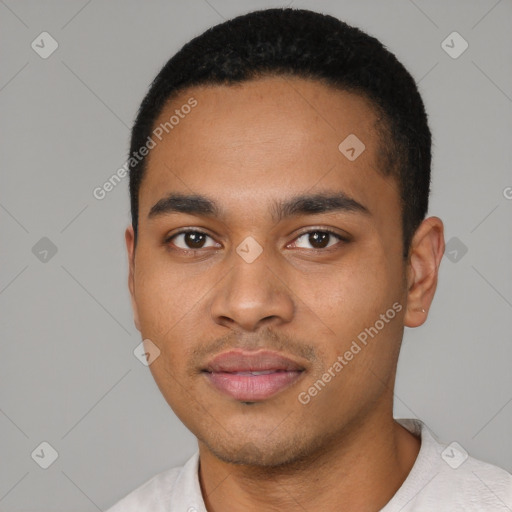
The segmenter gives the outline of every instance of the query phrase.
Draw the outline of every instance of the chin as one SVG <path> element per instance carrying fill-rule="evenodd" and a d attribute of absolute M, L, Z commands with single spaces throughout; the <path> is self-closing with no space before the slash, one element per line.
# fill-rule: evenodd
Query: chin
<path fill-rule="evenodd" d="M 303 437 L 302 441 L 297 437 L 288 437 L 284 439 L 259 439 L 255 436 L 251 439 L 234 439 L 232 436 L 230 439 L 202 440 L 203 443 L 214 456 L 222 461 L 230 464 L 250 466 L 254 468 L 258 467 L 268 470 L 272 468 L 283 468 L 287 466 L 295 466 L 307 460 L 313 455 L 317 448 L 316 443 L 307 443 Z"/>

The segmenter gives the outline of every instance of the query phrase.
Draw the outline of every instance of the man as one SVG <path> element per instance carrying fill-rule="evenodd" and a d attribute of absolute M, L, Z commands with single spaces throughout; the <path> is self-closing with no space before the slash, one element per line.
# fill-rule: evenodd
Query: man
<path fill-rule="evenodd" d="M 132 225 L 125 231 L 130 266 L 129 283 L 136 327 L 142 334 L 152 374 L 170 407 L 198 439 L 199 451 L 184 467 L 162 472 L 120 501 L 109 512 L 174 511 L 195 512 L 323 510 L 371 511 L 508 510 L 512 507 L 512 474 L 470 457 L 458 465 L 446 463 L 442 446 L 419 420 L 393 418 L 393 387 L 404 328 L 422 325 L 434 296 L 444 245 L 442 220 L 427 217 L 432 143 L 424 106 L 411 75 L 379 41 L 334 18 L 304 10 L 274 9 L 248 14 L 214 27 L 184 46 L 161 70 L 143 101 L 132 132 L 130 170 Z M 446 457 L 461 458 L 453 447 Z"/>

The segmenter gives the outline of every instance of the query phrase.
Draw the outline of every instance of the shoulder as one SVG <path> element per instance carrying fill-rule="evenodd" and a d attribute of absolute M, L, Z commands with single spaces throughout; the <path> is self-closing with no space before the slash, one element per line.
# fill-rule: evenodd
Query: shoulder
<path fill-rule="evenodd" d="M 421 512 L 434 510 L 456 512 L 502 511 L 512 511 L 512 474 L 499 467 L 470 456 L 458 442 L 447 444 L 440 442 L 434 434 L 430 432 L 424 423 L 418 420 L 398 420 L 401 424 L 410 430 L 413 434 L 420 435 L 422 443 L 418 457 L 408 477 L 385 511 L 394 511 L 397 505 L 403 506 L 402 512 Z"/>
<path fill-rule="evenodd" d="M 165 505 L 164 501 L 169 495 L 169 491 L 172 491 L 182 468 L 176 467 L 159 473 L 131 492 L 106 511 L 107 512 L 135 512 L 150 511 L 159 512 L 169 509 Z"/>
<path fill-rule="evenodd" d="M 177 500 L 181 501 L 181 496 L 177 496 L 181 493 L 188 487 L 187 482 L 194 480 L 194 472 L 197 468 L 197 463 L 198 457 L 196 453 L 184 466 L 171 468 L 159 473 L 131 492 L 106 511 L 107 512 L 165 512 L 174 509 L 170 507 L 175 504 Z"/>
<path fill-rule="evenodd" d="M 468 455 L 466 460 L 463 452 L 462 463 L 453 467 L 448 464 L 441 466 L 442 470 L 435 477 L 433 483 L 436 488 L 447 497 L 453 496 L 454 504 L 459 505 L 461 510 L 468 511 L 478 511 L 485 510 L 502 511 L 512 510 L 512 474 L 501 468 Z M 444 457 L 450 458 L 454 449 L 448 445 L 444 451 Z"/>

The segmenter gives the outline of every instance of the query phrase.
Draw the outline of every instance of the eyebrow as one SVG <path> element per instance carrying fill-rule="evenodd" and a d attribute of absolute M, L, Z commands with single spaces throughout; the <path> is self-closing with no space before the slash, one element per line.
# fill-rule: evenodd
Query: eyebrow
<path fill-rule="evenodd" d="M 307 194 L 300 195 L 284 200 L 274 201 L 271 206 L 271 214 L 274 222 L 278 222 L 286 218 L 294 216 L 341 212 L 356 213 L 371 215 L 367 207 L 342 192 L 323 192 L 325 193 Z M 153 218 L 174 213 L 182 213 L 207 217 L 222 217 L 223 211 L 215 201 L 203 195 L 191 194 L 172 193 L 156 202 L 149 211 L 148 218 Z"/>

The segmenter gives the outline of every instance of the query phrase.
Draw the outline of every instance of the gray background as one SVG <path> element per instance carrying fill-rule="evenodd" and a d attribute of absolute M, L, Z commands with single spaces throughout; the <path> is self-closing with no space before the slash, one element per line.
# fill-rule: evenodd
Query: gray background
<path fill-rule="evenodd" d="M 103 184 L 126 160 L 130 125 L 152 78 L 169 57 L 193 36 L 224 19 L 262 7 L 285 6 L 286 2 L 217 0 L 167 1 L 26 1 L 0 0 L 1 220 L 0 287 L 1 328 L 0 389 L 0 511 L 102 511 L 157 472 L 184 462 L 195 449 L 195 440 L 166 405 L 147 368 L 132 354 L 141 339 L 133 324 L 127 284 L 127 267 L 123 234 L 130 220 L 127 178 L 101 201 L 93 198 L 92 189 Z M 512 470 L 512 341 L 512 269 L 511 190 L 512 80 L 512 3 L 508 1 L 295 1 L 291 4 L 332 14 L 377 36 L 405 64 L 418 82 L 424 98 L 434 136 L 433 182 L 430 212 L 444 219 L 451 252 L 443 258 L 437 295 L 425 326 L 406 331 L 397 379 L 395 417 L 419 417 L 446 443 L 456 440 L 474 456 Z M 58 459 L 45 471 L 30 456 L 44 440 L 58 452 Z M 60 46 L 44 60 L 30 46 L 43 30 L 49 32 Z M 456 60 L 446 53 L 440 43 L 456 30 L 470 45 Z M 48 245 L 45 236 L 58 248 L 56 254 L 42 252 Z"/>

